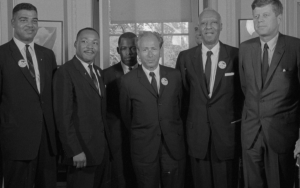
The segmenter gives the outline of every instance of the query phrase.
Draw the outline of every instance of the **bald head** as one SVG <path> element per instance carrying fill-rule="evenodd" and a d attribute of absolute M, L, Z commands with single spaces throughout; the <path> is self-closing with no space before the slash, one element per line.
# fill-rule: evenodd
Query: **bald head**
<path fill-rule="evenodd" d="M 217 17 L 220 23 L 222 23 L 220 14 L 218 12 L 211 8 L 206 8 L 200 13 L 198 22 L 200 25 L 200 20 L 203 15 L 208 14 L 215 14 Z"/>
<path fill-rule="evenodd" d="M 199 16 L 199 33 L 201 34 L 202 38 L 202 42 L 208 49 L 212 49 L 219 41 L 219 36 L 222 29 L 221 17 L 219 13 L 216 11 L 210 8 L 206 8 L 208 9 L 204 9 Z"/>

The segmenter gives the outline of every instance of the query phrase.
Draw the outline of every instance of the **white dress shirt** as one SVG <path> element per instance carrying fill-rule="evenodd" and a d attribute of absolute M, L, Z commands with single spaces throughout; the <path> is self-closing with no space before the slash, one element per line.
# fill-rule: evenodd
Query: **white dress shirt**
<path fill-rule="evenodd" d="M 150 72 L 154 72 L 156 81 L 157 83 L 158 93 L 160 90 L 160 65 L 158 65 L 156 69 L 152 71 L 150 71 L 147 69 L 142 65 L 142 68 L 146 75 L 151 85 L 152 77 L 150 76 Z"/>
<path fill-rule="evenodd" d="M 124 74 L 127 74 L 129 71 L 130 73 L 129 66 L 125 65 L 121 60 L 121 65 L 123 69 Z M 134 69 L 138 67 L 138 63 L 135 64 L 135 65 L 130 68 Z"/>
<path fill-rule="evenodd" d="M 270 66 L 272 59 L 275 49 L 278 39 L 279 35 L 278 33 L 274 38 L 267 42 L 268 48 L 268 62 L 269 66 Z M 261 45 L 261 51 L 262 49 L 261 55 L 261 59 L 263 59 L 264 48 L 265 42 L 264 42 L 261 40 L 260 39 Z"/>
<path fill-rule="evenodd" d="M 76 55 L 75 54 L 76 57 L 81 63 L 84 67 L 88 73 L 91 78 L 90 68 L 87 66 L 91 65 L 83 61 Z M 97 74 L 93 66 L 93 63 L 91 63 L 92 67 L 92 70 L 96 78 L 99 91 L 100 95 L 101 93 L 101 91 L 99 83 L 98 77 L 96 76 Z M 98 76 L 100 76 L 99 74 Z"/>
<path fill-rule="evenodd" d="M 207 57 L 207 52 L 210 51 L 212 51 L 213 54 L 211 56 L 211 71 L 210 80 L 209 97 L 213 96 L 212 95 L 215 79 L 218 64 L 219 52 L 220 48 L 220 44 L 219 42 L 210 50 L 202 43 L 202 55 L 203 69 L 205 74 L 205 68 Z"/>
<path fill-rule="evenodd" d="M 28 47 L 30 54 L 31 54 L 34 68 L 35 74 L 36 79 L 35 79 L 37 87 L 37 88 L 40 94 L 40 75 L 38 66 L 37 59 L 34 48 L 34 42 L 29 43 L 31 44 L 27 44 L 30 46 Z M 26 44 L 17 39 L 18 38 L 13 37 L 13 39 L 21 53 L 23 57 L 26 62 L 27 67 L 29 68 L 29 66 L 27 62 L 26 49 Z"/>

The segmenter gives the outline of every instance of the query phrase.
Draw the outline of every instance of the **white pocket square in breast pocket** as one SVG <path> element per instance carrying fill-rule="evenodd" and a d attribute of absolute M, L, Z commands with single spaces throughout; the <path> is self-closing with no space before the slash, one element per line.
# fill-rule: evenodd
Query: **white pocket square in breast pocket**
<path fill-rule="evenodd" d="M 234 72 L 229 72 L 231 73 L 225 73 L 225 76 L 233 76 L 234 74 Z"/>

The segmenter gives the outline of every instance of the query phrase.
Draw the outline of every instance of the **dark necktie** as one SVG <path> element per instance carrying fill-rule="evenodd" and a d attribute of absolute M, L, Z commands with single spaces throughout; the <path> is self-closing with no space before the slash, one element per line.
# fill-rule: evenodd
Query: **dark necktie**
<path fill-rule="evenodd" d="M 210 92 L 210 85 L 211 69 L 211 63 L 212 65 L 211 59 L 211 55 L 214 54 L 210 51 L 208 51 L 207 54 L 207 59 L 205 67 L 205 74 L 206 80 L 207 90 L 209 94 Z"/>
<path fill-rule="evenodd" d="M 92 65 L 91 64 L 89 65 L 88 66 L 90 70 L 90 75 L 94 83 L 94 84 L 98 90 L 98 91 L 101 96 L 101 93 L 99 89 L 99 87 L 95 74 L 94 74 Z"/>
<path fill-rule="evenodd" d="M 30 55 L 29 49 L 29 45 L 25 45 L 26 47 L 26 56 L 28 64 L 29 70 L 30 73 L 33 78 L 35 78 L 35 72 L 33 63 L 31 53 Z"/>
<path fill-rule="evenodd" d="M 154 72 L 150 72 L 149 75 L 152 77 L 151 84 L 156 93 L 158 94 L 157 82 L 155 77 L 155 73 Z"/>
<path fill-rule="evenodd" d="M 269 69 L 268 58 L 268 47 L 267 43 L 265 43 L 264 48 L 263 56 L 262 67 L 262 88 L 266 80 L 267 74 Z"/>
<path fill-rule="evenodd" d="M 128 68 L 129 71 L 127 72 L 129 72 L 134 69 L 131 67 Z"/>

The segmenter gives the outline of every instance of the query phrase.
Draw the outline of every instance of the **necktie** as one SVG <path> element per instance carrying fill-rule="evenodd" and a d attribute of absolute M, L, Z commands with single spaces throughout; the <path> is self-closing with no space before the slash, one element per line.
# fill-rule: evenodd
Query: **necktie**
<path fill-rule="evenodd" d="M 129 72 L 134 68 L 130 67 L 128 68 Z"/>
<path fill-rule="evenodd" d="M 99 89 L 99 87 L 95 74 L 94 74 L 92 65 L 91 64 L 89 65 L 88 66 L 90 70 L 90 75 L 94 83 L 94 84 L 98 90 L 100 95 L 101 95 L 101 93 Z"/>
<path fill-rule="evenodd" d="M 154 72 L 150 72 L 149 75 L 152 77 L 151 84 L 156 93 L 158 94 L 157 82 L 155 77 L 155 73 Z"/>
<path fill-rule="evenodd" d="M 269 67 L 268 60 L 268 47 L 267 43 L 265 43 L 264 48 L 263 56 L 262 67 L 262 88 L 265 82 Z"/>
<path fill-rule="evenodd" d="M 211 55 L 214 54 L 210 51 L 208 51 L 207 54 L 207 59 L 205 67 L 205 74 L 206 80 L 207 90 L 209 94 L 210 92 L 210 85 L 211 69 L 211 63 L 212 65 L 211 59 Z"/>
<path fill-rule="evenodd" d="M 31 54 L 30 53 L 28 47 L 29 49 L 29 45 L 25 45 L 26 47 L 26 56 L 28 64 L 29 70 L 30 73 L 33 78 L 35 78 L 35 72 L 33 63 Z"/>

